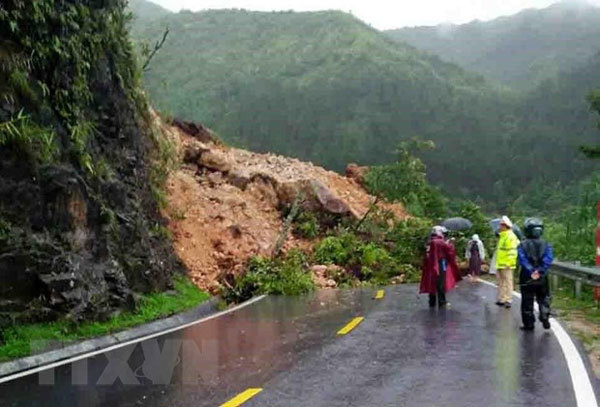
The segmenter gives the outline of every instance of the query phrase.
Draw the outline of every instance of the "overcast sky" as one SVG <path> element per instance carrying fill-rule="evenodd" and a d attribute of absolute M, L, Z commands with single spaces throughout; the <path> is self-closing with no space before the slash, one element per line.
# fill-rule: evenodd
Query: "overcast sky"
<path fill-rule="evenodd" d="M 178 11 L 183 8 L 195 11 L 206 9 L 233 8 L 240 8 L 265 11 L 278 10 L 294 10 L 301 11 L 335 9 L 351 12 L 361 19 L 379 29 L 386 29 L 419 25 L 434 25 L 442 23 L 465 23 L 475 19 L 484 20 L 489 20 L 500 16 L 513 14 L 525 8 L 545 8 L 559 0 L 150 0 L 172 11 Z M 600 0 L 590 0 L 587 2 L 600 6 Z M 584 0 L 567 0 L 571 1 L 586 1 Z"/>

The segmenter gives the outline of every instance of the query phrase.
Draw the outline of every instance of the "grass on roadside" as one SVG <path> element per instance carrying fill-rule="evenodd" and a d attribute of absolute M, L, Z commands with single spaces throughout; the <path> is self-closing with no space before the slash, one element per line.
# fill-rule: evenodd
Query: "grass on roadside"
<path fill-rule="evenodd" d="M 577 299 L 573 297 L 574 288 L 572 282 L 563 282 L 559 288 L 559 289 L 552 292 L 553 300 L 553 307 L 561 312 L 561 316 L 568 317 L 569 313 L 574 312 L 578 313 L 583 316 L 586 321 L 595 324 L 600 324 L 600 309 L 595 300 L 594 302 L 592 287 L 583 286 L 581 299 Z"/>
<path fill-rule="evenodd" d="M 50 323 L 24 325 L 8 328 L 4 335 L 5 342 L 0 348 L 0 362 L 27 356 L 42 351 L 48 343 L 72 342 L 110 334 L 145 323 L 172 315 L 192 308 L 209 299 L 209 295 L 199 289 L 185 276 L 178 276 L 174 282 L 176 294 L 172 293 L 156 293 L 143 296 L 136 311 L 115 315 L 105 322 L 88 322 L 81 324 L 75 324 L 69 321 L 58 321 Z"/>
<path fill-rule="evenodd" d="M 570 282 L 563 285 L 553 293 L 553 308 L 558 312 L 558 316 L 567 323 L 572 333 L 582 341 L 592 360 L 600 358 L 600 332 L 598 328 L 600 325 L 600 309 L 594 300 L 591 287 L 583 287 L 581 300 L 573 297 L 573 284 Z M 600 374 L 597 364 L 593 364 L 597 375 Z"/>

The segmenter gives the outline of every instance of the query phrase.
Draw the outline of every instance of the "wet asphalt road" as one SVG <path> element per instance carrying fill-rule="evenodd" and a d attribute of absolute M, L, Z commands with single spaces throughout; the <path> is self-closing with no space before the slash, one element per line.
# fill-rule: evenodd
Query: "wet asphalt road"
<path fill-rule="evenodd" d="M 264 388 L 262 392 L 242 405 L 250 407 L 287 406 L 333 407 L 338 406 L 390 406 L 423 407 L 513 406 L 576 407 L 575 398 L 566 362 L 558 342 L 553 334 L 539 328 L 533 333 L 519 332 L 520 320 L 517 306 L 510 310 L 498 308 L 494 303 L 495 289 L 485 285 L 465 282 L 448 297 L 452 305 L 448 310 L 428 309 L 426 296 L 418 297 L 414 286 L 389 287 L 383 300 L 373 300 L 375 290 L 343 291 L 323 291 L 301 298 L 270 297 L 235 312 L 148 342 L 101 355 L 39 375 L 34 375 L 0 385 L 0 406 L 156 406 L 219 406 L 249 388 Z M 337 331 L 358 315 L 365 320 L 347 335 L 338 337 Z"/>

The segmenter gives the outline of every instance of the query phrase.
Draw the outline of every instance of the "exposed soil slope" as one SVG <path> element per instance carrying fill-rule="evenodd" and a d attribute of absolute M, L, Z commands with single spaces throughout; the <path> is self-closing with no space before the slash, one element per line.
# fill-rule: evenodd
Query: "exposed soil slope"
<path fill-rule="evenodd" d="M 270 255 L 282 230 L 284 218 L 282 210 L 289 207 L 300 195 L 304 209 L 327 213 L 335 216 L 360 218 L 365 215 L 375 198 L 369 195 L 359 183 L 352 179 L 299 160 L 270 154 L 260 154 L 221 145 L 213 140 L 209 131 L 203 128 L 180 122 L 178 126 L 163 125 L 164 130 L 177 142 L 179 153 L 184 163 L 180 170 L 172 174 L 168 181 L 169 227 L 173 235 L 177 253 L 188 268 L 193 279 L 200 287 L 213 291 L 217 290 L 219 277 L 224 273 L 240 273 L 248 259 L 255 255 Z M 284 250 L 294 247 L 312 248 L 312 243 L 290 235 L 284 246 Z M 400 205 L 380 204 L 400 218 L 407 216 Z"/>

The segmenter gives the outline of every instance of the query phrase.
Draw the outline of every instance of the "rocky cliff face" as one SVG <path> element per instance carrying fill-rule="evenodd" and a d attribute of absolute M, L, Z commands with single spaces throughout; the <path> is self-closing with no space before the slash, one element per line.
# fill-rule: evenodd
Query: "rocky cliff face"
<path fill-rule="evenodd" d="M 170 288 L 172 273 L 180 267 L 165 236 L 156 199 L 168 157 L 168 145 L 151 128 L 147 106 L 139 88 L 139 74 L 128 37 L 126 26 L 125 1 L 42 0 L 34 2 L 7 0 L 0 5 L 0 282 L 0 318 L 2 322 L 47 320 L 66 315 L 75 320 L 106 317 L 115 310 L 133 304 L 136 293 Z"/>

